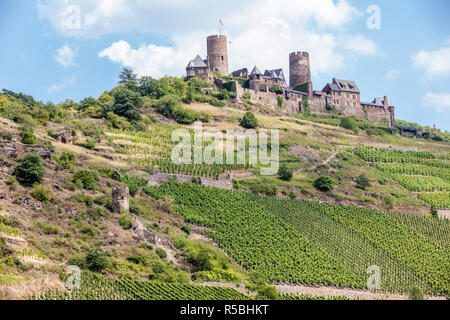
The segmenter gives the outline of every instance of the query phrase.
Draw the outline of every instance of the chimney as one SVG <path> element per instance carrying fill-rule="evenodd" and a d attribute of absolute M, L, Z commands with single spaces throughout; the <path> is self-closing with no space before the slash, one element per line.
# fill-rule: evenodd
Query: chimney
<path fill-rule="evenodd" d="M 384 96 L 383 105 L 384 105 L 384 109 L 387 110 L 388 110 L 389 106 L 389 101 L 387 96 Z"/>

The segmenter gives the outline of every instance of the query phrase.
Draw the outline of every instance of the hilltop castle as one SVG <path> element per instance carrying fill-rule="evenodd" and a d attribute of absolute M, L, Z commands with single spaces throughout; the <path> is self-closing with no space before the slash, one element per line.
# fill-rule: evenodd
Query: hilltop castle
<path fill-rule="evenodd" d="M 324 113 L 331 110 L 336 110 L 341 112 L 345 115 L 387 124 L 392 127 L 395 125 L 394 108 L 386 96 L 382 98 L 376 98 L 371 102 L 360 102 L 360 90 L 354 81 L 334 79 L 320 91 L 313 90 L 313 85 L 311 79 L 309 52 L 291 52 L 289 56 L 289 86 L 287 83 L 282 69 L 265 70 L 263 74 L 256 65 L 249 74 L 247 67 L 230 73 L 232 77 L 243 78 L 247 80 L 242 87 L 236 80 L 236 94 L 237 102 L 247 90 L 251 96 L 250 101 L 276 107 L 280 105 L 280 96 L 282 103 L 282 107 L 289 113 L 307 112 Z M 227 39 L 225 35 L 212 35 L 207 38 L 207 56 L 204 61 L 199 55 L 188 63 L 186 70 L 187 78 L 199 77 L 208 82 L 214 83 L 222 88 L 223 81 L 216 76 L 217 72 L 221 75 L 230 75 L 228 64 Z"/>

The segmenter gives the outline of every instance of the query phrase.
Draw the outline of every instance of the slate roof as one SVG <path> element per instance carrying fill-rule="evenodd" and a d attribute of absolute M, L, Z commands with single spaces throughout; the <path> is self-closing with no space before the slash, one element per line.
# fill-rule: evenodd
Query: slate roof
<path fill-rule="evenodd" d="M 251 73 L 249 74 L 252 75 L 262 75 L 261 71 L 258 69 L 256 65 L 255 65 Z"/>
<path fill-rule="evenodd" d="M 204 60 L 198 55 L 192 60 L 190 60 L 189 65 L 188 63 L 187 68 L 203 67 L 207 67 L 206 60 Z"/>
<path fill-rule="evenodd" d="M 341 91 L 338 85 L 337 85 L 333 83 L 328 83 L 327 86 L 329 86 L 332 91 Z"/>
<path fill-rule="evenodd" d="M 279 79 L 283 81 L 285 81 L 284 73 L 282 69 L 274 69 L 272 70 L 265 70 L 264 75 L 265 76 L 269 78 L 275 79 Z"/>
<path fill-rule="evenodd" d="M 344 91 L 351 92 L 360 93 L 359 89 L 354 81 L 347 80 L 333 79 L 333 84 L 337 85 L 339 87 L 340 91 Z"/>
<path fill-rule="evenodd" d="M 376 98 L 371 102 L 361 102 L 362 105 L 366 105 L 373 106 L 383 107 L 384 105 L 384 98 Z M 394 106 L 389 102 L 389 106 L 392 107 Z"/>

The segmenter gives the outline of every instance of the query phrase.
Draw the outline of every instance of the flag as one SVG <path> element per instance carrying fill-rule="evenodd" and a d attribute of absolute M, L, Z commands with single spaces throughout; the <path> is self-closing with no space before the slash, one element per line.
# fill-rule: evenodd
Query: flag
<path fill-rule="evenodd" d="M 219 17 L 219 22 L 222 27 L 223 25 L 223 23 L 221 19 Z"/>

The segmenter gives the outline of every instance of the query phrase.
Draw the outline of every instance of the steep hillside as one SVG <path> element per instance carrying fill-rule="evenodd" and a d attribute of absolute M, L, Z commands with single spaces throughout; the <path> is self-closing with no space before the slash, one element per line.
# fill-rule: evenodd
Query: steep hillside
<path fill-rule="evenodd" d="M 381 286 L 374 292 L 406 294 L 415 286 L 428 295 L 449 295 L 450 227 L 448 220 L 438 218 L 439 210 L 450 209 L 450 147 L 446 133 L 439 133 L 440 140 L 400 137 L 396 130 L 373 122 L 344 117 L 339 114 L 292 114 L 241 101 L 230 92 L 214 88 L 204 95 L 204 83 L 191 79 L 189 83 L 175 77 L 158 80 L 146 79 L 121 85 L 101 95 L 98 99 L 88 98 L 78 103 L 67 101 L 57 105 L 38 102 L 29 96 L 4 91 L 0 96 L 0 298 L 180 299 L 311 298 L 278 295 L 270 284 L 294 284 L 367 290 L 367 268 L 376 264 L 381 270 Z M 222 164 L 175 164 L 170 157 L 178 143 L 171 137 L 177 128 L 194 135 L 194 120 L 203 120 L 203 130 L 213 129 L 220 133 L 230 129 L 244 130 L 241 120 L 249 110 L 255 115 L 257 132 L 278 129 L 280 134 L 279 174 L 261 176 L 262 163 L 244 163 Z M 129 210 L 114 212 L 112 191 L 114 187 L 129 188 Z M 78 266 L 83 271 L 81 291 L 67 289 L 68 266 Z M 203 140 L 201 151 L 217 148 Z M 105 290 L 89 293 L 100 282 Z M 231 283 L 238 290 L 221 288 Z M 199 285 L 213 283 L 213 289 Z M 252 147 L 247 144 L 242 148 L 248 152 Z"/>

